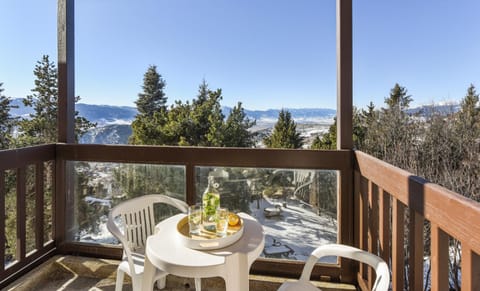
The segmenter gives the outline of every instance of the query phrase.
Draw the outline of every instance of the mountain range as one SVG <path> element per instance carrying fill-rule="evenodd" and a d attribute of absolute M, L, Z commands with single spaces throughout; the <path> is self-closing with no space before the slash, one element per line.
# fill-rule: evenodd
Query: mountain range
<path fill-rule="evenodd" d="M 137 114 L 136 107 L 107 105 L 99 105 L 79 103 L 74 106 L 81 116 L 86 117 L 89 121 L 97 123 L 97 127 L 91 130 L 81 137 L 80 143 L 115 144 L 128 144 L 128 137 L 132 134 L 131 124 Z M 327 131 L 333 120 L 336 114 L 336 110 L 324 108 L 284 108 L 290 112 L 292 117 L 297 124 L 297 128 L 303 137 L 308 140 Z M 281 109 L 255 110 L 244 109 L 246 116 L 252 120 L 256 120 L 256 124 L 251 130 L 254 132 L 258 132 L 262 135 L 268 134 L 278 119 L 278 116 Z M 12 105 L 18 107 L 11 110 L 11 114 L 14 116 L 28 117 L 34 110 L 30 107 L 24 107 L 21 97 L 12 100 Z M 432 113 L 432 104 L 420 107 L 408 109 L 407 113 L 426 117 Z M 439 112 L 444 113 L 458 111 L 458 105 L 435 105 L 435 112 Z M 229 115 L 232 108 L 228 107 L 222 107 L 222 111 L 225 116 Z"/>
<path fill-rule="evenodd" d="M 136 107 L 105 105 L 99 105 L 79 103 L 74 106 L 80 115 L 101 126 L 111 124 L 131 124 L 137 113 Z M 331 122 L 336 113 L 335 109 L 317 108 L 311 108 L 293 109 L 285 108 L 291 113 L 292 117 L 297 123 L 326 122 Z M 279 113 L 281 109 L 253 110 L 244 109 L 247 116 L 251 119 L 261 123 L 275 123 L 278 118 Z M 12 109 L 11 113 L 15 116 L 27 116 L 33 112 L 33 108 L 24 106 L 21 98 L 17 98 L 12 100 L 12 105 L 19 107 Z M 222 111 L 225 116 L 229 115 L 232 107 L 222 107 Z"/>
<path fill-rule="evenodd" d="M 79 114 L 92 122 L 97 123 L 97 127 L 91 130 L 83 136 L 79 142 L 84 143 L 121 144 L 128 144 L 128 138 L 131 134 L 131 124 L 137 113 L 136 107 L 105 105 L 99 105 L 79 103 L 74 106 Z M 311 131 L 311 126 L 305 125 L 319 125 L 322 129 L 326 128 L 333 123 L 333 119 L 336 113 L 335 109 L 317 108 L 290 109 L 286 108 L 291 114 L 296 123 L 304 125 L 300 128 L 309 128 Z M 244 109 L 246 116 L 252 120 L 256 120 L 256 124 L 251 131 L 264 131 L 272 128 L 278 118 L 279 113 L 281 109 L 255 110 Z M 11 110 L 11 115 L 16 116 L 27 117 L 34 112 L 33 108 L 24 106 L 21 98 L 17 98 L 12 100 L 12 105 L 18 107 Z M 225 116 L 229 115 L 232 109 L 229 107 L 222 107 L 222 111 Z"/>

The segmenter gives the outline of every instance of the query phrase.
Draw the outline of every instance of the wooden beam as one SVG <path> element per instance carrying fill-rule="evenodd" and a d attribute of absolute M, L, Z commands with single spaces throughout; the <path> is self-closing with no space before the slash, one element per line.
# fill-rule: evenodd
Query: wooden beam
<path fill-rule="evenodd" d="M 58 79 L 58 115 L 57 119 L 58 133 L 58 142 L 75 143 L 74 124 L 75 118 L 74 116 L 75 112 L 74 105 L 75 107 L 74 70 L 74 0 L 58 0 L 57 21 Z"/>
<path fill-rule="evenodd" d="M 352 84 L 353 80 L 352 65 L 352 0 L 337 0 L 337 17 L 336 21 L 337 31 L 337 149 L 353 149 L 353 139 L 352 135 L 353 131 L 352 115 L 353 111 L 352 106 Z"/>
<path fill-rule="evenodd" d="M 348 171 L 352 168 L 352 152 L 348 150 L 343 151 L 305 150 L 271 149 L 225 148 L 201 147 L 142 146 L 119 145 L 67 144 L 56 144 L 56 151 L 57 159 L 66 160 L 101 162 L 150 163 L 155 164 L 165 164 L 203 166 L 250 167 L 312 169 L 318 169 Z"/>

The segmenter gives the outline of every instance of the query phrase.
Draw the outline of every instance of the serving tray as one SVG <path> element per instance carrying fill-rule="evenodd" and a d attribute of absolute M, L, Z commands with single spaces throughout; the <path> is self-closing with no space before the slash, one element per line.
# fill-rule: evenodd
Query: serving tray
<path fill-rule="evenodd" d="M 243 220 L 239 216 L 239 223 L 234 226 L 228 226 L 227 233 L 226 237 L 217 237 L 215 233 L 202 229 L 199 235 L 190 235 L 189 230 L 188 217 L 186 216 L 180 220 L 177 225 L 177 232 L 182 242 L 186 247 L 194 249 L 203 250 L 209 250 L 222 248 L 230 245 L 234 243 L 240 239 L 243 234 L 244 225 Z"/>

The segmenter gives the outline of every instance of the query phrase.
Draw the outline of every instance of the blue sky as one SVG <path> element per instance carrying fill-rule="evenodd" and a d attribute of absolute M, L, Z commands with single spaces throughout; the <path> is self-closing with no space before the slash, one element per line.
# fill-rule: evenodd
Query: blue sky
<path fill-rule="evenodd" d="M 142 1 L 120 0 L 76 0 L 76 94 L 81 96 L 83 103 L 133 106 L 141 87 L 144 73 L 149 65 L 155 65 L 167 83 L 166 91 L 170 105 L 175 100 L 189 101 L 196 96 L 198 86 L 204 78 L 212 89 L 222 88 L 224 98 L 221 105 L 232 106 L 241 100 L 247 109 L 323 107 L 336 108 L 336 61 L 335 0 L 146 0 Z M 396 82 L 405 87 L 414 99 L 414 105 L 460 100 L 471 83 L 480 87 L 480 0 L 405 0 L 399 1 L 371 0 L 354 0 L 354 104 L 362 108 L 372 100 L 377 107 L 383 106 L 384 99 Z M 33 68 L 43 54 L 48 54 L 56 62 L 56 0 L 1 0 L 0 5 L 0 80 L 7 96 L 24 98 L 34 86 Z"/>

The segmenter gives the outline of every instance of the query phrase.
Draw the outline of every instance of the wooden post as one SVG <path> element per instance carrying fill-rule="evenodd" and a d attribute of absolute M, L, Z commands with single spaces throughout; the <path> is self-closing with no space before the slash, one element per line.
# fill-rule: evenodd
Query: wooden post
<path fill-rule="evenodd" d="M 353 149 L 352 126 L 352 0 L 336 0 L 336 28 L 337 50 L 337 149 Z M 353 245 L 354 241 L 353 229 L 354 221 L 353 206 L 354 202 L 353 193 L 353 162 L 349 170 L 341 171 L 337 180 L 338 198 L 339 224 L 338 241 L 344 244 Z M 342 259 L 340 263 L 342 272 L 342 281 L 352 281 L 355 277 L 355 269 L 349 261 Z"/>
<path fill-rule="evenodd" d="M 403 204 L 394 197 L 392 207 L 392 289 L 395 291 L 399 291 L 404 290 L 404 274 L 405 270 L 404 263 L 404 254 L 405 256 L 404 247 L 404 214 L 405 208 Z"/>
<path fill-rule="evenodd" d="M 74 0 L 58 0 L 57 18 L 58 82 L 58 115 L 57 119 L 58 133 L 58 142 L 65 143 L 75 143 L 75 137 L 74 127 L 75 115 L 74 63 Z M 62 246 L 67 238 L 66 230 L 67 226 L 71 226 L 71 222 L 74 204 L 72 203 L 67 203 L 67 199 L 72 198 L 73 182 L 73 168 L 71 164 L 63 160 L 56 159 L 56 180 L 54 216 L 55 222 L 54 233 L 53 235 L 60 252 L 62 252 Z M 71 216 L 66 216 L 68 212 Z M 65 209 L 68 205 L 69 209 Z"/>
<path fill-rule="evenodd" d="M 462 290 L 480 290 L 480 256 L 472 251 L 472 249 L 466 244 L 462 243 Z"/>
<path fill-rule="evenodd" d="M 449 252 L 448 247 L 449 239 L 447 234 L 443 230 L 438 227 L 438 225 L 432 222 L 431 226 L 431 284 L 432 290 L 445 291 L 449 290 L 449 258 L 448 260 Z"/>
<path fill-rule="evenodd" d="M 74 103 L 75 98 L 74 81 L 74 0 L 58 0 L 57 22 L 58 58 L 58 123 L 58 142 L 71 143 L 75 143 L 74 124 Z"/>
<path fill-rule="evenodd" d="M 353 130 L 352 123 L 352 88 L 353 76 L 352 69 L 352 0 L 337 0 L 337 17 L 336 21 L 337 25 L 337 149 L 353 149 L 353 139 L 352 134 Z"/>

